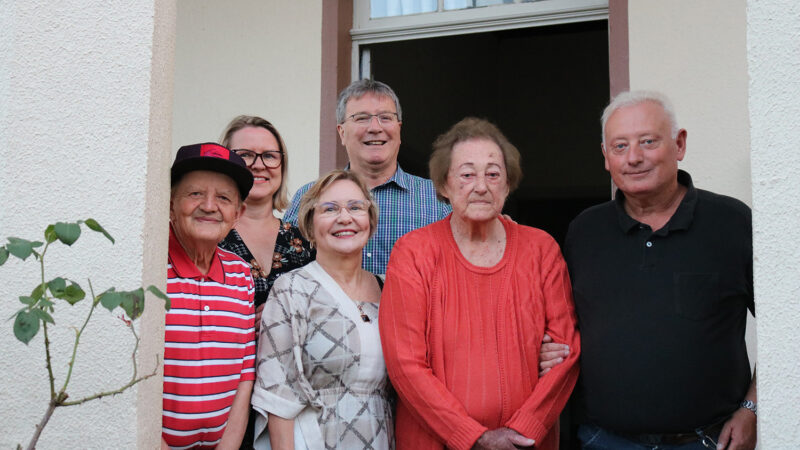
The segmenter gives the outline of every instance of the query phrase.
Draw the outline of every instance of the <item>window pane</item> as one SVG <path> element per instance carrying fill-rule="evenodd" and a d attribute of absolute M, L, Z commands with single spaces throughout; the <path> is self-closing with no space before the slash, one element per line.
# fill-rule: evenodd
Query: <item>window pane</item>
<path fill-rule="evenodd" d="M 437 11 L 438 0 L 370 0 L 370 18 L 376 18 L 433 12 Z"/>
<path fill-rule="evenodd" d="M 444 0 L 444 9 L 446 10 L 465 9 L 472 8 L 495 5 L 508 4 L 513 4 L 515 0 Z"/>

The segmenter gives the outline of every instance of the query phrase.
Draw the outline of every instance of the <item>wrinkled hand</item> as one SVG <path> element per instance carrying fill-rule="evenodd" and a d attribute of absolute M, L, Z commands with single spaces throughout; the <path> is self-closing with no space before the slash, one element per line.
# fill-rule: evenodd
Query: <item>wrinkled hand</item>
<path fill-rule="evenodd" d="M 744 408 L 739 408 L 733 415 L 724 425 L 718 441 L 717 449 L 720 450 L 726 449 L 731 450 L 754 450 L 757 438 L 756 427 L 756 415 Z"/>
<path fill-rule="evenodd" d="M 262 313 L 263 310 L 265 305 L 263 302 L 262 304 L 257 307 L 255 311 L 255 330 L 256 334 L 258 334 L 260 329 L 260 325 Z"/>
<path fill-rule="evenodd" d="M 533 448 L 535 440 L 527 438 L 513 430 L 508 428 L 498 428 L 498 429 L 487 431 L 478 439 L 472 449 L 475 450 L 515 450 L 521 448 Z"/>
<path fill-rule="evenodd" d="M 568 344 L 562 344 L 554 343 L 551 337 L 547 334 L 545 334 L 542 341 L 542 345 L 540 350 L 539 365 L 540 370 L 539 375 L 540 377 L 549 372 L 551 368 L 563 362 L 565 357 L 569 355 L 570 350 Z"/>

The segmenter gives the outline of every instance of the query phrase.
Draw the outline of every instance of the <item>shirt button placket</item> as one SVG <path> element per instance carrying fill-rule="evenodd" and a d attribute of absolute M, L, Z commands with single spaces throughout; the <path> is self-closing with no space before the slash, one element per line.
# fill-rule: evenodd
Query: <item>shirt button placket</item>
<path fill-rule="evenodd" d="M 638 236 L 642 245 L 641 249 L 642 253 L 642 268 L 646 269 L 654 267 L 653 243 L 653 233 L 648 225 L 640 223 L 638 226 Z"/>

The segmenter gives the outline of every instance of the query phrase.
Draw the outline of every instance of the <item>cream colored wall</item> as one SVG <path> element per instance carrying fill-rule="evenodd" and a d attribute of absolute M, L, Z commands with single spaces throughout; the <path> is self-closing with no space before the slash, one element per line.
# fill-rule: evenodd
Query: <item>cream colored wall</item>
<path fill-rule="evenodd" d="M 636 0 L 628 2 L 630 59 L 630 89 L 655 89 L 671 97 L 676 109 L 679 125 L 688 131 L 687 154 L 681 166 L 692 174 L 696 186 L 735 197 L 750 205 L 751 199 L 749 145 L 749 127 L 747 103 L 748 77 L 747 73 L 745 0 Z"/>
<path fill-rule="evenodd" d="M 754 267 L 755 290 L 759 315 L 758 327 L 759 347 L 758 389 L 759 401 L 759 438 L 761 447 L 767 449 L 796 449 L 800 440 L 800 343 L 800 272 L 797 261 L 800 254 L 800 203 L 800 153 L 797 148 L 800 137 L 800 86 L 797 75 L 800 71 L 800 6 L 796 0 L 747 0 L 747 22 L 748 62 L 750 81 L 749 99 L 752 143 L 753 213 L 755 262 Z"/>
<path fill-rule="evenodd" d="M 175 91 L 173 117 L 173 154 L 181 145 L 216 140 L 227 123 L 238 114 L 258 115 L 272 122 L 284 137 L 289 155 L 289 189 L 291 194 L 301 185 L 318 177 L 319 133 L 322 3 L 317 0 L 238 0 L 233 2 L 178 0 L 177 36 L 175 66 Z"/>
<path fill-rule="evenodd" d="M 649 89 L 661 91 L 671 99 L 675 106 L 678 124 L 688 132 L 686 157 L 680 166 L 691 174 L 697 187 L 737 198 L 750 205 L 752 200 L 750 170 L 750 143 L 748 105 L 748 87 L 745 0 L 631 0 L 628 4 L 630 88 L 635 89 Z M 756 321 L 748 314 L 747 339 L 751 365 L 756 362 Z"/>
<path fill-rule="evenodd" d="M 44 227 L 51 222 L 95 218 L 118 240 L 114 246 L 100 235 L 84 228 L 82 236 L 71 248 L 55 243 L 47 250 L 47 279 L 63 275 L 81 284 L 88 293 L 87 277 L 98 294 L 112 286 L 127 290 L 153 283 L 164 289 L 167 243 L 168 173 L 170 126 L 172 37 L 174 33 L 174 1 L 115 2 L 77 0 L 20 2 L 0 0 L 0 206 L 0 239 L 10 236 L 41 240 Z M 31 257 L 24 263 L 13 258 L 0 268 L 0 448 L 15 448 L 18 443 L 27 444 L 47 407 L 49 396 L 42 330 L 27 346 L 13 338 L 12 321 L 5 320 L 22 306 L 16 297 L 29 294 L 37 279 L 37 263 Z M 160 433 L 161 377 L 154 377 L 119 395 L 55 410 L 38 443 L 38 449 L 157 448 Z M 100 306 L 84 330 L 67 394 L 72 401 L 122 386 L 130 380 L 133 336 L 116 316 Z M 75 328 L 81 325 L 90 307 L 88 298 L 71 307 L 62 301 L 55 302 L 55 324 L 48 327 L 57 390 L 65 381 Z M 163 301 L 149 299 L 145 317 L 137 323 L 143 344 L 139 347 L 140 373 L 152 371 L 163 348 Z"/>

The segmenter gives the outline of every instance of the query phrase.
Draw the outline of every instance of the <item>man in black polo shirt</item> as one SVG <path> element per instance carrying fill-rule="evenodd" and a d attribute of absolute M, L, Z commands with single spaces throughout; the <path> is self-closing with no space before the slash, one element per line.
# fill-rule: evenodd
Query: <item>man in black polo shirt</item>
<path fill-rule="evenodd" d="M 753 311 L 751 214 L 749 207 L 735 199 L 694 188 L 690 174 L 677 169 L 685 154 L 687 131 L 677 127 L 672 107 L 662 95 L 646 92 L 627 92 L 616 97 L 603 114 L 603 150 L 605 165 L 618 189 L 615 200 L 587 209 L 570 224 L 564 253 L 569 266 L 582 339 L 581 376 L 577 392 L 586 417 L 578 433 L 584 449 L 703 448 L 754 449 L 756 439 L 756 376 L 751 377 L 744 336 L 747 310 Z"/>

